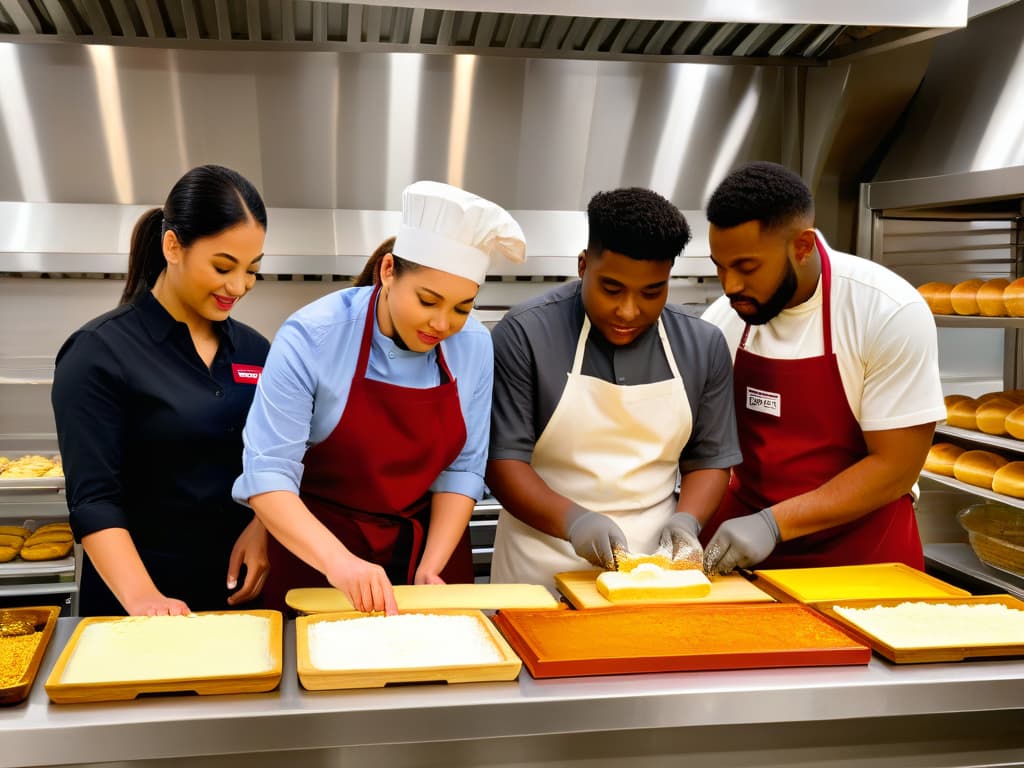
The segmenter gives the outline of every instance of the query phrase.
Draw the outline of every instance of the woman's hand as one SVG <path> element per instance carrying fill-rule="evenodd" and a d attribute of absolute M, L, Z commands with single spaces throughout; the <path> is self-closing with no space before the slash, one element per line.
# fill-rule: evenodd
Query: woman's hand
<path fill-rule="evenodd" d="M 157 591 L 149 595 L 141 596 L 130 601 L 123 606 L 130 616 L 168 616 L 187 615 L 191 612 L 187 604 L 178 599 L 166 597 Z"/>
<path fill-rule="evenodd" d="M 362 612 L 381 611 L 389 615 L 397 614 L 397 607 L 392 586 L 383 568 L 347 552 L 332 563 L 326 575 L 331 584 L 346 594 L 356 610 Z"/>
<path fill-rule="evenodd" d="M 235 588 L 242 563 L 246 566 L 246 577 L 242 586 L 226 599 L 229 605 L 242 604 L 251 600 L 260 594 L 264 585 L 269 568 L 269 562 L 267 552 L 267 530 L 259 520 L 255 517 L 238 537 L 230 555 L 227 576 L 227 588 L 230 590 Z"/>
<path fill-rule="evenodd" d="M 414 584 L 419 585 L 442 584 L 446 584 L 437 572 L 423 569 L 422 566 L 417 568 L 414 578 Z"/>

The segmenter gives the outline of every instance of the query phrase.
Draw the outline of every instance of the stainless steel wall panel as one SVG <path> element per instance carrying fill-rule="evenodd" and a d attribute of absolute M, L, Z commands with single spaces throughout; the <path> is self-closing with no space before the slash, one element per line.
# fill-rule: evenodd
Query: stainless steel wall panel
<path fill-rule="evenodd" d="M 754 157 L 781 160 L 784 127 L 794 119 L 787 112 L 787 67 L 633 63 L 410 54 L 360 54 L 179 50 L 96 46 L 0 44 L 0 199 L 19 201 L 142 204 L 159 204 L 175 179 L 187 168 L 206 161 L 235 167 L 255 182 L 271 206 L 285 208 L 398 209 L 401 188 L 418 177 L 452 181 L 514 209 L 581 210 L 596 190 L 627 184 L 653 186 L 686 210 L 703 207 L 706 188 L 734 164 Z"/>

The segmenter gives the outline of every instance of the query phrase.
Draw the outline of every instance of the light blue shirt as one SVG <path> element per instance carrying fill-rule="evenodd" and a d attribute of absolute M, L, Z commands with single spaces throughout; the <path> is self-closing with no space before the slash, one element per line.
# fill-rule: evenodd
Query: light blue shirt
<path fill-rule="evenodd" d="M 302 462 L 308 448 L 326 439 L 338 424 L 345 407 L 355 371 L 372 288 L 362 286 L 332 293 L 296 311 L 282 326 L 274 338 L 244 429 L 243 474 L 233 483 L 233 498 L 245 504 L 251 496 L 272 491 L 299 491 L 304 467 Z M 461 331 L 441 342 L 448 367 L 456 381 L 468 439 L 458 457 L 432 484 L 431 491 L 459 493 L 477 500 L 483 496 L 493 380 L 493 348 L 488 330 L 478 321 L 470 317 Z M 374 326 L 367 378 L 413 388 L 429 388 L 441 384 L 436 350 L 422 353 L 402 349 L 380 332 L 374 312 Z"/>

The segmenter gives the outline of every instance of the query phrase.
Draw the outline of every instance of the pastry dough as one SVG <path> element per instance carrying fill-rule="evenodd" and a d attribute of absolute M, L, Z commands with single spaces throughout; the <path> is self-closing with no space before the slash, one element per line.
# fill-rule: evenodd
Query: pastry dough
<path fill-rule="evenodd" d="M 666 570 L 651 563 L 641 563 L 629 572 L 607 571 L 600 574 L 596 580 L 598 592 L 608 600 L 615 603 L 640 603 L 655 600 L 700 598 L 710 594 L 711 583 L 701 571 L 693 569 L 681 570 Z"/>

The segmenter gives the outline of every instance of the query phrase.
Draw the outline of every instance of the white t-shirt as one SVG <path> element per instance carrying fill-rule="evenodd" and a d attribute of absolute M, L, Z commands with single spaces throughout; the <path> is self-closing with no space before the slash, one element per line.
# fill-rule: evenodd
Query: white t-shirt
<path fill-rule="evenodd" d="M 907 427 L 943 420 L 946 414 L 938 366 L 937 337 L 933 315 L 916 289 L 899 276 L 875 262 L 832 250 L 826 245 L 832 269 L 831 298 L 832 341 L 846 397 L 862 431 L 877 431 Z M 764 326 L 752 326 L 744 348 L 757 355 L 781 359 L 795 359 L 819 356 L 824 353 L 822 330 L 822 292 L 820 279 L 814 294 L 805 303 L 784 310 Z M 722 329 L 734 359 L 745 325 L 723 295 L 706 310 L 702 317 Z"/>

